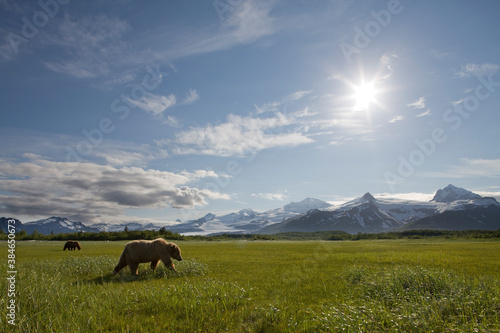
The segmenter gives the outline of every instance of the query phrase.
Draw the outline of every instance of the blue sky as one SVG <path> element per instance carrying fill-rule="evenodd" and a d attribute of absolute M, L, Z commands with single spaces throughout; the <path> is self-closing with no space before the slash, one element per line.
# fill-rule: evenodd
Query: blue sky
<path fill-rule="evenodd" d="M 91 222 L 161 222 L 197 218 L 209 212 L 218 214 L 250 207 L 259 212 L 311 197 L 335 203 L 367 193 L 427 199 L 438 189 L 450 183 L 482 194 L 500 197 L 500 70 L 499 1 L 394 1 L 301 0 L 293 1 L 226 0 L 204 1 L 56 1 L 24 2 L 1 0 L 0 23 L 1 114 L 0 119 L 0 212 L 26 221 L 56 215 Z"/>

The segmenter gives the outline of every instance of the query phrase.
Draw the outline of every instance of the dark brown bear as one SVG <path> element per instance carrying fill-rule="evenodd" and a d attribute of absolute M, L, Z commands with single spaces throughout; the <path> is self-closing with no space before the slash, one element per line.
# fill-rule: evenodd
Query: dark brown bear
<path fill-rule="evenodd" d="M 76 241 L 67 241 L 65 245 L 64 246 L 63 251 L 67 249 L 70 251 L 75 249 L 78 248 L 78 250 L 81 250 L 81 248 L 80 244 Z"/>

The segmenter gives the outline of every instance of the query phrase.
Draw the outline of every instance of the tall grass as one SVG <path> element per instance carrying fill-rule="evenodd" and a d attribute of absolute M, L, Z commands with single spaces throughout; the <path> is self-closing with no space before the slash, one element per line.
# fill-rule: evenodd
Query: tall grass
<path fill-rule="evenodd" d="M 206 279 L 202 281 L 192 281 L 194 277 L 206 275 L 207 269 L 203 264 L 188 260 L 178 263 L 176 273 L 160 266 L 154 273 L 141 265 L 139 277 L 123 274 L 113 277 L 109 270 L 116 264 L 116 259 L 105 256 L 69 258 L 59 261 L 43 261 L 20 265 L 18 279 L 18 304 L 17 313 L 21 315 L 17 320 L 17 331 L 40 332 L 81 332 L 126 331 L 158 331 L 162 328 L 173 331 L 185 329 L 187 326 L 205 331 L 217 331 L 231 320 L 231 313 L 246 298 L 246 290 L 233 283 Z"/>
<path fill-rule="evenodd" d="M 23 243 L 18 246 L 16 327 L 6 324 L 4 314 L 0 318 L 0 331 L 29 332 L 350 332 L 500 332 L 500 270 L 496 260 L 500 255 L 500 242 L 426 243 L 422 241 L 400 242 L 395 241 L 343 242 L 238 242 L 186 242 L 181 244 L 184 260 L 176 263 L 177 271 L 173 272 L 160 264 L 154 272 L 145 264 L 140 265 L 138 277 L 131 276 L 127 267 L 115 277 L 111 273 L 123 248 L 123 243 L 86 243 L 81 252 L 64 253 L 58 244 Z M 7 298 L 1 297 L 0 308 L 5 310 Z M 6 279 L 0 279 L 0 288 L 5 291 Z M 6 263 L 1 261 L 0 271 L 7 271 Z"/>
<path fill-rule="evenodd" d="M 367 332 L 379 331 L 384 332 L 492 332 L 499 330 L 500 300 L 500 288 L 497 281 L 473 278 L 439 270 L 430 270 L 422 267 L 404 268 L 399 267 L 391 270 L 378 270 L 355 267 L 346 273 L 346 280 L 355 287 L 360 299 L 342 304 L 325 306 L 317 317 L 320 323 L 319 328 L 325 329 Z"/>

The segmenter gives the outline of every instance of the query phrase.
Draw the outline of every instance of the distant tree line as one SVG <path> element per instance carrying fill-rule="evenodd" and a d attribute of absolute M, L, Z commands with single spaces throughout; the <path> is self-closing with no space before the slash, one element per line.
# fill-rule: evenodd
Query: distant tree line
<path fill-rule="evenodd" d="M 460 231 L 438 230 L 414 230 L 398 232 L 376 233 L 366 233 L 350 234 L 346 232 L 340 231 L 304 232 L 289 232 L 270 235 L 250 234 L 234 234 L 230 233 L 207 236 L 197 235 L 189 236 L 185 236 L 178 233 L 174 233 L 163 228 L 159 230 L 130 231 L 126 228 L 124 231 L 116 232 L 82 232 L 66 233 L 45 235 L 36 231 L 29 235 L 24 231 L 16 232 L 16 240 L 38 240 L 61 241 L 69 240 L 90 241 L 111 241 L 145 239 L 152 240 L 160 237 L 169 240 L 199 240 L 208 241 L 231 240 L 319 240 L 342 241 L 372 240 L 377 239 L 425 239 L 430 238 L 453 239 L 487 239 L 500 238 L 500 229 L 495 231 L 481 230 L 468 230 Z M 7 235 L 4 231 L 0 230 L 0 240 L 7 240 Z"/>
<path fill-rule="evenodd" d="M 16 233 L 16 240 L 53 240 L 57 241 L 70 240 L 78 240 L 113 241 L 118 240 L 155 239 L 161 237 L 171 240 L 182 240 L 186 238 L 178 233 L 174 233 L 163 228 L 157 231 L 150 230 L 136 231 L 130 231 L 126 227 L 124 231 L 116 232 L 104 232 L 106 231 L 98 232 L 82 232 L 64 233 L 45 235 L 36 230 L 31 234 L 28 235 L 24 230 Z M 0 231 L 0 239 L 6 239 L 6 234 Z"/>

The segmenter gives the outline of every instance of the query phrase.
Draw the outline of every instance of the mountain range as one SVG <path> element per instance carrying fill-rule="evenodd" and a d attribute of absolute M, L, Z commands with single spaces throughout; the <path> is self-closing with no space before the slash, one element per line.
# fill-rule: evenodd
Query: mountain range
<path fill-rule="evenodd" d="M 394 231 L 431 229 L 454 230 L 466 230 L 470 229 L 483 230 L 495 230 L 500 229 L 500 204 L 493 198 L 480 196 L 472 192 L 450 185 L 442 189 L 438 190 L 431 201 L 425 202 L 396 199 L 376 199 L 369 193 L 339 206 L 333 206 L 323 210 L 311 210 L 300 216 L 289 218 L 279 223 L 265 227 L 258 233 L 269 234 L 293 231 L 322 231 L 339 230 L 351 233 L 372 233 Z"/>
<path fill-rule="evenodd" d="M 495 230 L 500 229 L 500 205 L 494 198 L 481 196 L 477 194 L 451 185 L 437 191 L 432 200 L 428 202 L 398 199 L 376 198 L 369 193 L 340 205 L 333 205 L 317 199 L 307 198 L 299 202 L 292 202 L 282 207 L 262 212 L 257 212 L 249 208 L 220 216 L 210 213 L 200 218 L 166 226 L 167 230 L 184 234 L 251 233 L 270 234 L 295 231 L 309 232 L 338 230 L 353 233 L 372 233 L 394 231 L 430 229 L 453 230 Z M 87 226 L 82 223 L 59 217 L 51 217 L 46 219 L 26 223 L 16 222 L 17 230 L 25 230 L 29 235 L 36 230 L 42 234 L 80 232 L 118 231 L 129 230 L 159 230 L 161 225 L 149 224 L 145 225 L 135 222 L 120 225 L 103 223 Z M 7 231 L 7 218 L 0 218 L 0 229 Z"/>

